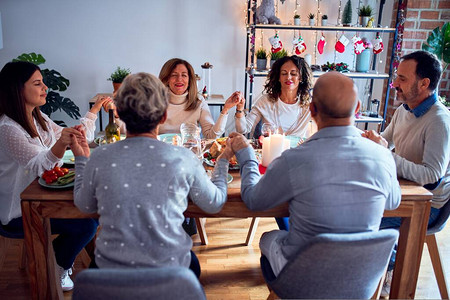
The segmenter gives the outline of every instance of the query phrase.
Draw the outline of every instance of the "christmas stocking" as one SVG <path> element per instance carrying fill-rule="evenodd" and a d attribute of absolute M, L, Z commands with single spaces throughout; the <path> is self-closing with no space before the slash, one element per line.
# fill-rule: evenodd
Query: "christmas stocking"
<path fill-rule="evenodd" d="M 365 49 L 364 44 L 362 40 L 359 36 L 355 35 L 352 39 L 352 41 L 354 45 L 354 50 L 355 54 L 361 54 Z"/>
<path fill-rule="evenodd" d="M 293 41 L 294 46 L 296 55 L 299 55 L 306 51 L 306 45 L 304 41 L 301 36 L 299 38 L 295 38 Z"/>
<path fill-rule="evenodd" d="M 317 46 L 319 54 L 323 54 L 324 48 L 326 44 L 326 41 L 324 36 L 323 33 L 319 41 Z"/>
<path fill-rule="evenodd" d="M 342 34 L 338 41 L 335 45 L 335 50 L 339 52 L 339 53 L 343 53 L 345 51 L 345 47 L 347 46 L 349 42 L 348 38 L 346 38 L 344 34 Z"/>
<path fill-rule="evenodd" d="M 384 46 L 381 38 L 378 33 L 376 37 L 373 41 L 373 50 L 374 54 L 378 54 L 382 52 L 384 48 Z"/>
<path fill-rule="evenodd" d="M 280 52 L 278 51 L 282 50 L 282 43 L 279 38 L 277 33 L 275 36 L 269 38 L 269 41 L 272 47 L 271 48 L 271 52 L 273 53 Z"/>

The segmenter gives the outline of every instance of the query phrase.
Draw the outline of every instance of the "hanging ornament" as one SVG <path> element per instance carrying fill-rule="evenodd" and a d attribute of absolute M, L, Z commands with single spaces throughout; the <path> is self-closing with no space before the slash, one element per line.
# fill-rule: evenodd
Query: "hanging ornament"
<path fill-rule="evenodd" d="M 279 37 L 278 34 L 275 34 L 275 36 L 269 38 L 269 41 L 272 47 L 271 48 L 271 52 L 273 53 L 280 52 L 278 51 L 282 50 L 282 42 L 281 42 Z"/>
<path fill-rule="evenodd" d="M 337 42 L 336 42 L 335 46 L 335 50 L 340 53 L 343 53 L 345 51 L 345 47 L 348 45 L 349 41 L 347 37 L 346 37 L 343 33 Z"/>
<path fill-rule="evenodd" d="M 298 38 L 294 38 L 293 42 L 295 51 L 296 54 L 299 55 L 306 51 L 306 45 L 304 41 L 300 35 Z"/>
<path fill-rule="evenodd" d="M 324 36 L 322 32 L 322 35 L 318 43 L 317 47 L 319 54 L 323 54 L 324 48 L 326 44 L 326 41 Z"/>
<path fill-rule="evenodd" d="M 373 41 L 373 52 L 374 54 L 378 54 L 382 52 L 384 48 L 383 42 L 381 38 L 379 32 L 378 34 L 377 32 L 376 37 Z"/>
<path fill-rule="evenodd" d="M 354 50 L 355 54 L 359 55 L 360 54 L 365 50 L 364 44 L 361 38 L 356 34 L 356 35 L 352 37 L 352 41 L 354 46 Z"/>

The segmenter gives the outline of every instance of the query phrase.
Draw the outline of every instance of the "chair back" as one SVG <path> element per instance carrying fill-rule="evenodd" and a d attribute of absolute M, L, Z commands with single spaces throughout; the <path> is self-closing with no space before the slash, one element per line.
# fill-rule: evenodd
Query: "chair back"
<path fill-rule="evenodd" d="M 24 237 L 24 233 L 22 230 L 14 231 L 8 230 L 3 227 L 5 226 L 0 223 L 0 235 L 7 238 L 18 239 L 23 239 Z"/>
<path fill-rule="evenodd" d="M 310 243 L 298 251 L 294 258 L 289 261 L 276 278 L 271 270 L 267 271 L 268 260 L 263 256 L 261 262 L 264 277 L 270 288 L 281 298 L 305 298 L 328 299 L 332 298 L 349 299 L 368 299 L 372 297 L 386 268 L 393 248 L 398 236 L 397 230 L 387 229 L 375 232 L 333 234 L 321 234 L 313 238 Z"/>
<path fill-rule="evenodd" d="M 165 268 L 119 269 L 88 269 L 81 272 L 76 276 L 72 300 L 82 300 L 87 299 L 91 300 L 130 299 L 136 300 L 145 299 L 190 299 L 195 300 L 202 299 L 206 299 L 203 289 L 195 275 L 190 269 L 181 267 L 163 267 Z"/>
<path fill-rule="evenodd" d="M 439 216 L 438 217 L 435 221 L 435 222 L 430 225 L 427 230 L 427 235 L 435 234 L 436 233 L 441 231 L 445 226 L 450 214 L 450 198 L 446 203 L 440 210 Z"/>

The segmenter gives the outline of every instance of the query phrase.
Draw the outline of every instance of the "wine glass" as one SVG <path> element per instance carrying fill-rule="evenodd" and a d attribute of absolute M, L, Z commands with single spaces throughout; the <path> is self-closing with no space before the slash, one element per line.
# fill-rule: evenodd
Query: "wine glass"
<path fill-rule="evenodd" d="M 259 140 L 260 147 L 262 147 L 264 137 L 268 137 L 273 134 L 275 133 L 276 129 L 275 125 L 270 123 L 263 123 L 261 127 L 261 137 L 260 135 L 258 142 Z"/>

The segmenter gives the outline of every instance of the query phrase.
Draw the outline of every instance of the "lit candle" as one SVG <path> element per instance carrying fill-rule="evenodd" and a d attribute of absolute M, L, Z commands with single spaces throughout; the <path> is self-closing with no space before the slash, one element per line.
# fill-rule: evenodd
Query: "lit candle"
<path fill-rule="evenodd" d="M 271 162 L 270 157 L 270 137 L 265 137 L 263 138 L 262 151 L 262 160 L 261 164 L 265 167 L 267 167 L 270 163 Z"/>
<path fill-rule="evenodd" d="M 284 135 L 280 134 L 274 134 L 270 136 L 271 141 L 270 142 L 270 162 L 274 160 L 276 158 L 280 156 L 284 149 Z"/>

